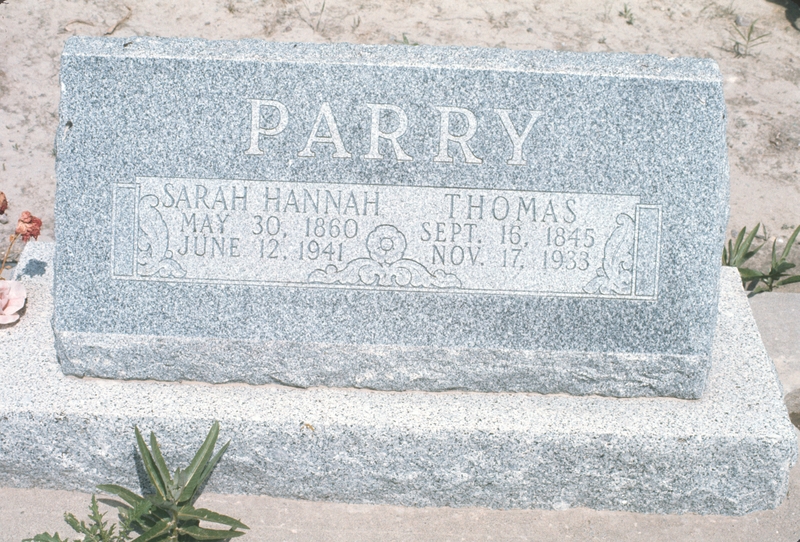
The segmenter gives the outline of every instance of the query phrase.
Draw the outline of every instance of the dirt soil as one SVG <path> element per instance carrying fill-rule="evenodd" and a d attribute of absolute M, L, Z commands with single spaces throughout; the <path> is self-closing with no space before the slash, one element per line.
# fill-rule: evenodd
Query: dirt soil
<path fill-rule="evenodd" d="M 158 0 L 37 0 L 7 0 L 0 4 L 0 189 L 6 193 L 11 204 L 8 224 L 0 224 L 0 249 L 20 212 L 27 209 L 44 219 L 42 239 L 53 239 L 55 138 L 59 95 L 59 60 L 64 41 L 72 35 L 156 36 L 225 39 L 254 38 L 279 41 L 344 42 L 350 43 L 451 45 L 581 51 L 614 51 L 714 58 L 721 68 L 728 111 L 728 139 L 731 187 L 730 232 L 761 222 L 766 228 L 764 239 L 770 243 L 760 256 L 764 260 L 774 239 L 781 249 L 792 229 L 800 223 L 800 7 L 791 0 L 633 0 L 629 2 L 594 0 L 471 0 L 199 0 L 171 3 Z M 753 22 L 754 36 L 767 35 L 748 48 L 739 33 L 746 34 Z M 800 262 L 800 247 L 794 247 L 792 260 Z"/>

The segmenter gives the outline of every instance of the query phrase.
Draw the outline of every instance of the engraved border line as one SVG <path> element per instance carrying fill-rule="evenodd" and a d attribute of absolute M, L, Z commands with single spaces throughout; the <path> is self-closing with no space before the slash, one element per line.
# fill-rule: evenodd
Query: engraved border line
<path fill-rule="evenodd" d="M 417 289 L 405 288 L 311 284 L 303 282 L 281 282 L 243 279 L 239 280 L 231 280 L 210 278 L 177 280 L 173 279 L 151 277 L 143 278 L 137 276 L 134 247 L 134 274 L 130 277 L 114 276 L 120 280 L 132 280 L 146 282 L 164 282 L 178 284 L 192 283 L 197 284 L 244 284 L 271 287 L 286 287 L 343 290 L 394 291 L 400 292 L 465 295 L 478 293 L 492 295 L 510 295 L 540 297 L 565 297 L 599 299 L 612 299 L 642 301 L 657 301 L 657 296 L 615 295 L 602 295 L 564 292 L 485 289 Z M 219 178 L 136 176 L 134 184 L 137 188 L 137 203 L 142 183 L 150 181 L 178 180 L 187 181 L 277 183 L 307 185 L 352 186 L 366 186 L 371 187 L 449 189 L 471 191 L 497 191 L 547 194 L 617 196 L 637 198 L 641 200 L 641 194 L 594 192 L 569 192 L 549 190 L 524 190 L 516 188 L 481 188 L 435 185 L 404 185 L 355 182 L 320 182 L 292 180 L 245 179 Z M 638 206 L 659 208 L 659 240 L 661 230 L 660 205 L 643 205 L 638 202 L 636 212 L 638 221 Z M 134 246 L 138 246 L 138 227 L 135 227 Z M 138 203 L 135 209 L 135 226 L 138 225 Z M 126 186 L 121 183 L 115 186 Z M 638 240 L 638 227 L 636 234 Z"/>

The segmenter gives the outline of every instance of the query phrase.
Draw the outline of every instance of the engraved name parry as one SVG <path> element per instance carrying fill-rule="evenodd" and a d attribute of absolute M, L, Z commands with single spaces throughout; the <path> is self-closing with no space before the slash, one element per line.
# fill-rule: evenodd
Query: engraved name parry
<path fill-rule="evenodd" d="M 475 112 L 463 107 L 431 105 L 429 118 L 420 120 L 438 123 L 438 146 L 431 158 L 432 162 L 454 163 L 451 147 L 457 150 L 466 164 L 483 164 L 483 159 L 475 155 L 469 141 L 476 135 L 479 128 Z M 415 160 L 404 149 L 401 143 L 403 137 L 415 137 L 414 133 L 409 133 L 409 119 L 405 111 L 396 105 L 365 103 L 362 108 L 369 119 L 369 132 L 362 135 L 369 143 L 369 152 L 360 157 L 366 160 L 381 160 L 387 157 L 379 151 L 380 139 L 390 143 L 394 160 L 402 162 Z M 251 155 L 264 155 L 266 145 L 262 145 L 262 138 L 277 138 L 289 127 L 290 111 L 284 103 L 276 100 L 251 99 L 249 145 L 244 154 Z M 302 158 L 312 158 L 316 156 L 314 149 L 316 145 L 331 145 L 334 150 L 332 158 L 349 159 L 355 157 L 342 138 L 336 117 L 329 103 L 323 101 L 313 123 L 308 130 L 305 146 L 295 154 Z M 528 115 L 527 125 L 516 127 L 510 116 L 513 110 L 497 108 L 493 110 L 504 129 L 504 134 L 491 134 L 507 138 L 511 152 L 506 161 L 507 165 L 522 166 L 527 164 L 523 151 L 523 145 L 529 137 L 536 122 L 543 114 L 539 110 L 524 110 Z M 462 133 L 456 133 L 454 126 L 456 120 L 465 127 Z M 273 122 L 268 127 L 261 123 L 266 115 Z"/>

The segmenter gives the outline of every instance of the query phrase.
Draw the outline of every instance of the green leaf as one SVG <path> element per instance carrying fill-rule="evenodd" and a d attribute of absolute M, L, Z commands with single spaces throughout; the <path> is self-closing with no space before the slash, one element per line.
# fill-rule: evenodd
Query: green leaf
<path fill-rule="evenodd" d="M 186 469 L 182 472 L 187 476 L 188 482 L 181 492 L 177 502 L 181 503 L 192 498 L 196 489 L 204 482 L 203 476 L 206 471 L 203 467 L 205 467 L 211 456 L 218 437 L 219 429 L 219 423 L 215 420 L 205 440 Z"/>
<path fill-rule="evenodd" d="M 196 526 L 191 526 L 187 527 L 179 527 L 178 530 L 179 533 L 188 535 L 193 537 L 197 540 L 223 540 L 244 535 L 245 533 L 233 530 L 217 530 L 204 528 Z"/>
<path fill-rule="evenodd" d="M 125 541 L 129 540 L 129 534 L 135 527 L 137 523 L 142 529 L 147 530 L 153 526 L 158 521 L 151 516 L 145 516 L 150 510 L 151 504 L 148 500 L 142 499 L 139 503 L 132 508 L 126 508 L 119 513 L 120 521 L 120 529 L 119 542 Z"/>
<path fill-rule="evenodd" d="M 793 263 L 782 261 L 772 270 L 776 275 L 780 275 L 792 268 L 796 265 Z"/>
<path fill-rule="evenodd" d="M 744 237 L 745 232 L 745 228 L 742 228 L 737 236 L 735 242 L 728 240 L 728 265 L 733 266 L 737 266 L 737 261 L 741 248 L 741 244 Z"/>
<path fill-rule="evenodd" d="M 793 283 L 800 282 L 800 275 L 794 275 L 777 282 L 777 285 L 781 286 L 784 285 Z"/>
<path fill-rule="evenodd" d="M 157 538 L 167 533 L 170 529 L 170 525 L 168 521 L 162 520 L 157 523 L 151 528 L 143 533 L 132 542 L 148 542 Z"/>
<path fill-rule="evenodd" d="M 738 251 L 744 238 L 746 232 L 746 228 L 742 228 L 738 234 L 734 244 L 738 253 Z M 757 230 L 760 224 L 761 223 L 757 224 L 756 229 Z M 733 256 L 733 251 L 732 254 Z"/>
<path fill-rule="evenodd" d="M 760 223 L 758 223 L 754 229 L 744 238 L 744 234 L 747 228 L 742 229 L 737 237 L 735 245 L 735 251 L 736 253 L 733 258 L 733 262 L 736 267 L 740 266 L 754 255 L 762 248 L 763 244 L 752 251 L 749 250 L 760 228 Z"/>
<path fill-rule="evenodd" d="M 129 517 L 134 520 L 138 520 L 142 516 L 150 511 L 152 504 L 148 500 L 142 499 L 129 513 Z"/>
<path fill-rule="evenodd" d="M 83 534 L 89 534 L 87 527 L 78 520 L 73 514 L 69 513 L 64 513 L 64 521 L 76 532 Z"/>
<path fill-rule="evenodd" d="M 151 528 L 158 523 L 163 522 L 161 521 L 171 522 L 173 518 L 171 514 L 162 510 L 156 509 L 152 509 L 148 514 L 144 515 L 138 523 L 147 530 Z"/>
<path fill-rule="evenodd" d="M 108 522 L 104 520 L 105 513 L 100 513 L 98 503 L 95 495 L 92 495 L 92 499 L 91 501 L 89 519 L 93 521 L 95 525 L 96 529 L 100 534 L 104 534 Z M 108 534 L 113 533 L 113 524 Z"/>
<path fill-rule="evenodd" d="M 150 511 L 152 505 L 147 499 L 143 499 L 133 507 L 124 512 L 120 512 L 120 517 L 124 518 L 124 521 L 127 527 L 129 527 L 136 523 L 147 529 L 153 526 L 157 521 L 142 517 Z M 158 518 L 162 520 L 166 518 Z"/>
<path fill-rule="evenodd" d="M 166 489 L 171 484 L 172 480 L 169 474 L 168 468 L 165 462 L 159 446 L 154 432 L 150 432 L 150 445 L 155 465 L 158 470 Z"/>
<path fill-rule="evenodd" d="M 57 531 L 54 535 L 50 535 L 50 534 L 47 532 L 35 535 L 32 539 L 25 539 L 21 542 L 68 542 L 68 539 L 61 539 Z"/>
<path fill-rule="evenodd" d="M 187 485 L 184 493 L 188 493 L 187 499 L 191 501 L 198 487 L 208 479 L 216 465 L 229 447 L 230 441 L 228 441 L 210 461 L 206 463 L 206 464 L 199 476 L 195 476 Z M 184 496 L 182 493 L 181 498 L 183 503 Z"/>
<path fill-rule="evenodd" d="M 756 248 L 758 249 L 752 251 L 746 252 L 743 258 L 741 263 L 743 263 L 753 257 L 763 245 L 760 246 Z"/>
<path fill-rule="evenodd" d="M 759 279 L 765 277 L 763 273 L 749 268 L 739 267 L 738 269 L 740 273 L 741 278 L 744 280 L 748 280 Z"/>
<path fill-rule="evenodd" d="M 137 426 L 135 428 L 135 433 L 141 457 L 145 468 L 158 494 L 164 498 L 167 497 L 165 486 L 156 467 L 153 459 Z"/>
<path fill-rule="evenodd" d="M 178 520 L 189 520 L 193 519 L 211 522 L 230 526 L 235 528 L 248 529 L 250 528 L 240 521 L 231 517 L 227 516 L 205 509 L 195 509 L 188 505 L 182 508 L 178 513 Z"/>
<path fill-rule="evenodd" d="M 132 506 L 136 507 L 144 498 L 123 487 L 113 484 L 101 484 L 96 487 L 100 490 L 118 496 Z"/>
<path fill-rule="evenodd" d="M 152 506 L 149 514 L 160 519 L 169 520 L 171 517 L 171 512 L 176 512 L 180 508 L 171 502 L 164 499 L 157 495 L 150 495 L 146 497 Z"/>
<path fill-rule="evenodd" d="M 783 250 L 782 254 L 781 259 L 784 260 L 788 257 L 791 250 L 797 238 L 800 233 L 800 226 L 798 226 L 793 232 L 789 239 L 787 241 L 786 245 Z"/>

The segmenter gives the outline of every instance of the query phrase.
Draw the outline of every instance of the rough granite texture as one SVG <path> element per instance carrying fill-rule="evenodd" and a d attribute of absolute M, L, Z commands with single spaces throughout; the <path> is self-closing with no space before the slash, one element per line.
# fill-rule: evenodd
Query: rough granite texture
<path fill-rule="evenodd" d="M 95 484 L 113 482 L 136 487 L 134 424 L 157 433 L 172 465 L 187 461 L 214 419 L 221 421 L 222 441 L 232 439 L 231 447 L 210 480 L 208 491 L 259 494 L 301 499 L 427 506 L 564 509 L 578 506 L 657 513 L 739 514 L 776 507 L 786 495 L 789 471 L 797 456 L 796 438 L 786 412 L 775 370 L 763 347 L 735 269 L 723 268 L 712 371 L 702 399 L 582 397 L 518 393 L 430 392 L 384 392 L 320 388 L 300 389 L 272 385 L 216 384 L 120 381 L 64 376 L 56 361 L 51 322 L 52 244 L 29 244 L 20 269 L 29 294 L 26 313 L 17 325 L 0 330 L 0 476 L 0 486 L 93 490 Z"/>
<path fill-rule="evenodd" d="M 707 379 L 716 314 L 720 255 L 728 211 L 728 184 L 721 77 L 713 60 L 649 56 L 427 47 L 286 44 L 256 41 L 212 42 L 179 38 L 69 38 L 62 56 L 60 122 L 57 138 L 55 326 L 60 361 L 65 373 L 125 379 L 187 380 L 404 390 L 526 391 L 621 396 L 700 397 Z"/>

